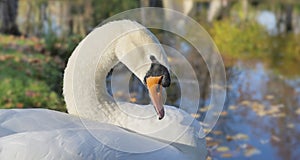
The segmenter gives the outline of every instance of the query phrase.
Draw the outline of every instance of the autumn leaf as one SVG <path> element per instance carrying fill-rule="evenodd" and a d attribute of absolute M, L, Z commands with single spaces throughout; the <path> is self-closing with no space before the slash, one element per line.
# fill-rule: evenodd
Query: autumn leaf
<path fill-rule="evenodd" d="M 298 108 L 295 113 L 299 115 L 300 115 L 300 108 Z"/>
<path fill-rule="evenodd" d="M 218 146 L 220 144 L 218 142 L 214 141 L 208 141 L 206 145 L 208 147 Z"/>
<path fill-rule="evenodd" d="M 201 112 L 205 112 L 209 110 L 210 108 L 210 106 L 205 106 L 207 107 L 200 108 L 199 111 Z"/>
<path fill-rule="evenodd" d="M 248 135 L 240 133 L 239 133 L 235 135 L 233 139 L 244 140 L 248 140 Z"/>
<path fill-rule="evenodd" d="M 254 155 L 262 153 L 259 151 L 261 150 L 259 150 L 256 148 L 252 146 L 248 145 L 245 151 L 244 150 L 244 155 L 247 157 L 253 156 Z"/>
<path fill-rule="evenodd" d="M 280 142 L 282 140 L 280 138 L 274 135 L 272 135 L 271 138 L 273 140 L 276 142 Z"/>
<path fill-rule="evenodd" d="M 229 110 L 236 110 L 237 108 L 237 106 L 231 105 L 229 106 Z"/>
<path fill-rule="evenodd" d="M 222 111 L 220 115 L 221 116 L 227 116 L 228 114 L 226 111 Z"/>
<path fill-rule="evenodd" d="M 200 114 L 196 113 L 192 113 L 191 115 L 192 117 L 198 119 L 196 118 L 200 118 Z"/>
<path fill-rule="evenodd" d="M 274 99 L 274 96 L 272 95 L 267 95 L 264 97 L 268 100 L 270 100 Z"/>
<path fill-rule="evenodd" d="M 225 146 L 221 146 L 216 149 L 218 152 L 225 152 L 229 151 L 229 148 Z"/>
<path fill-rule="evenodd" d="M 221 157 L 226 158 L 231 158 L 232 156 L 232 154 L 230 153 L 223 153 L 221 156 Z"/>
<path fill-rule="evenodd" d="M 250 101 L 245 100 L 241 102 L 241 105 L 249 106 L 251 103 Z"/>
<path fill-rule="evenodd" d="M 217 131 L 212 131 L 213 134 L 217 135 L 221 135 L 222 133 L 222 131 L 216 130 Z"/>

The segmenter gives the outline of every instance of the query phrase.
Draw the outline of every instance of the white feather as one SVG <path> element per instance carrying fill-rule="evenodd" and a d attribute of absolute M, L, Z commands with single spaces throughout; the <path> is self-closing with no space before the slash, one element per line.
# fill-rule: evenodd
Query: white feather
<path fill-rule="evenodd" d="M 155 37 L 144 27 L 138 23 L 127 20 L 122 20 L 109 23 L 94 30 L 77 47 L 70 58 L 64 76 L 64 94 L 69 114 L 44 109 L 0 110 L 0 160 L 25 159 L 35 160 L 46 159 L 81 159 L 85 160 L 92 159 L 106 160 L 141 159 L 196 159 L 194 160 L 205 159 L 206 153 L 205 140 L 199 138 L 199 132 L 203 132 L 200 124 L 184 111 L 171 106 L 164 106 L 166 114 L 163 120 L 158 120 L 152 105 L 140 105 L 123 102 L 114 102 L 111 97 L 107 94 L 105 81 L 108 71 L 119 61 L 123 62 L 139 79 L 143 79 L 150 66 L 146 65 L 142 67 L 138 65 L 151 63 L 150 55 L 154 55 L 160 63 L 167 67 L 166 55 Z"/>

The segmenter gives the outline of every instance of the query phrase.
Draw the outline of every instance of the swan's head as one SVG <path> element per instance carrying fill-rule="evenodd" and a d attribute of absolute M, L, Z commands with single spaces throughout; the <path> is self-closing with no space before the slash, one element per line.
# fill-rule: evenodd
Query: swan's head
<path fill-rule="evenodd" d="M 156 57 L 154 53 L 153 55 L 147 56 L 145 57 L 149 58 L 144 65 L 137 67 L 138 69 L 131 68 L 137 64 L 139 63 L 135 61 L 141 61 L 145 60 L 144 58 L 140 59 L 132 57 L 130 61 L 126 61 L 122 60 L 123 63 L 141 80 L 148 90 L 150 98 L 154 107 L 154 108 L 158 115 L 158 119 L 161 120 L 164 116 L 165 114 L 163 105 L 162 90 L 163 86 L 165 88 L 170 86 L 171 80 L 169 70 L 166 66 L 159 62 Z"/>
<path fill-rule="evenodd" d="M 159 117 L 159 121 L 160 120 L 164 117 L 164 111 L 162 97 L 162 87 L 169 87 L 171 82 L 169 71 L 168 69 L 157 61 L 154 56 L 150 56 L 150 58 L 152 61 L 150 69 L 149 69 L 144 78 L 144 84 L 146 85 L 149 92 L 149 95 L 156 111 Z"/>
<path fill-rule="evenodd" d="M 138 29 L 125 35 L 118 39 L 115 52 L 119 60 L 120 61 L 127 66 L 129 70 L 139 78 L 148 89 L 150 98 L 158 115 L 159 119 L 162 119 L 164 116 L 164 111 L 162 97 L 162 87 L 166 87 L 170 86 L 171 81 L 168 66 L 167 58 L 165 53 L 162 47 L 159 42 L 153 34 L 149 31 L 143 27 L 139 26 L 136 22 L 135 24 Z"/>

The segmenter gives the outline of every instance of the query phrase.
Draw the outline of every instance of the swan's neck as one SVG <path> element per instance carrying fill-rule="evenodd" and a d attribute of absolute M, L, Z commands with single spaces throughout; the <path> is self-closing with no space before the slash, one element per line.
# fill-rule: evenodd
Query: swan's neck
<path fill-rule="evenodd" d="M 96 111 L 101 113 L 95 114 L 96 116 L 97 114 L 96 120 L 100 119 L 99 118 L 98 115 L 100 115 L 104 114 L 104 118 L 111 121 L 115 115 L 117 110 L 117 106 L 110 94 L 108 93 L 106 83 L 106 78 L 111 69 L 118 63 L 118 58 L 113 54 L 110 52 L 114 52 L 114 48 L 111 48 L 101 56 L 101 60 L 99 64 L 97 66 L 97 71 L 95 74 L 95 87 L 96 95 L 98 100 L 101 104 L 98 106 L 100 110 Z"/>
<path fill-rule="evenodd" d="M 77 47 L 70 58 L 65 71 L 64 82 L 64 94 L 67 106 L 68 112 L 72 114 L 87 118 L 104 122 L 112 122 L 111 120 L 118 117 L 116 112 L 118 108 L 112 97 L 108 94 L 106 86 L 106 77 L 110 70 L 120 61 L 126 64 L 127 67 L 131 70 L 136 70 L 137 66 L 148 66 L 146 65 L 141 65 L 147 60 L 145 55 L 149 52 L 159 54 L 159 48 L 153 47 L 154 49 L 150 50 L 143 46 L 147 43 L 154 43 L 153 39 L 144 29 L 141 25 L 130 21 L 124 21 L 122 22 L 117 22 L 109 23 L 99 28 L 97 28 L 82 41 Z M 141 79 L 142 75 L 146 75 L 146 69 L 140 69 L 134 73 Z M 142 45 L 142 48 L 135 49 L 135 48 Z M 128 52 L 130 52 L 130 56 L 127 56 Z"/>

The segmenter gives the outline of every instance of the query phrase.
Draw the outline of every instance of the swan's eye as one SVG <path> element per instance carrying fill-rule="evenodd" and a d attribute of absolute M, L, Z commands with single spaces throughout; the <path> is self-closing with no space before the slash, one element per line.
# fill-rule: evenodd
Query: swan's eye
<path fill-rule="evenodd" d="M 163 87 L 167 87 L 169 86 L 171 82 L 170 75 L 168 69 L 164 66 L 157 62 L 152 62 L 150 69 L 149 69 L 144 78 L 144 83 L 147 84 L 147 78 L 150 77 L 162 77 L 159 80 L 159 85 L 160 83 Z"/>

